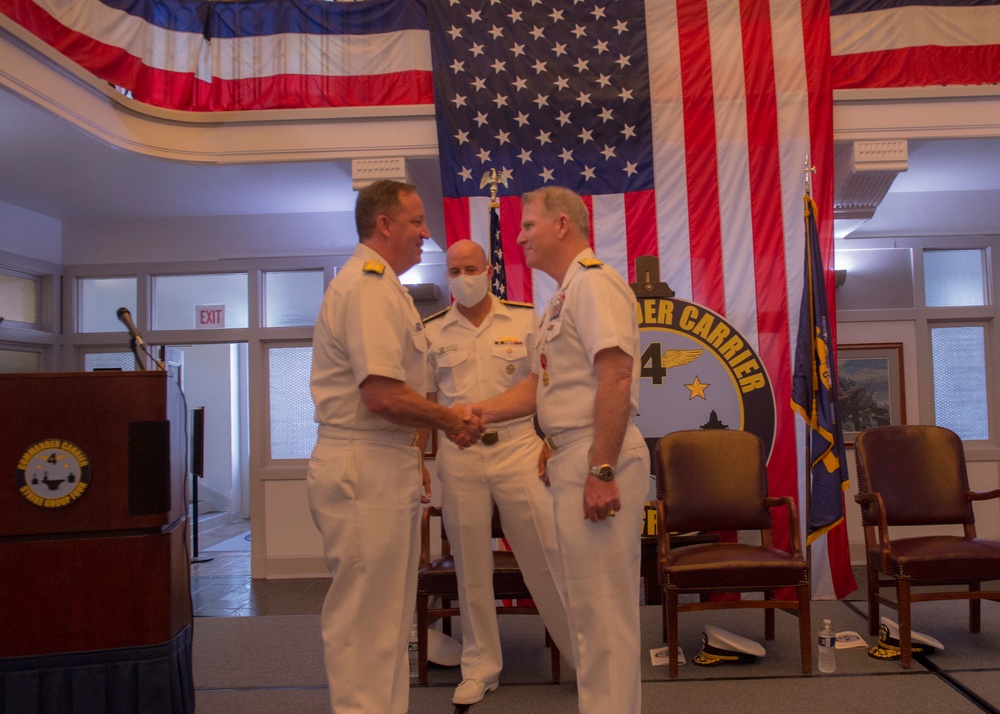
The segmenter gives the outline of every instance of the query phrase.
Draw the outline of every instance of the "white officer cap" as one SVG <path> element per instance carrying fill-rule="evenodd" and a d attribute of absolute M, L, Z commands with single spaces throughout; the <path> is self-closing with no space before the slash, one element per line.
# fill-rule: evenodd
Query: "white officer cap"
<path fill-rule="evenodd" d="M 876 659 L 891 660 L 901 657 L 899 637 L 899 628 L 897 623 L 885 617 L 880 618 L 879 641 L 868 650 L 868 655 Z M 944 645 L 934 638 L 915 631 L 911 629 L 911 649 L 913 655 L 931 654 L 936 651 L 944 651 Z"/>
<path fill-rule="evenodd" d="M 706 624 L 703 631 L 703 647 L 701 652 L 692 659 L 695 664 L 703 666 L 710 666 L 727 663 L 749 663 L 766 654 L 765 649 L 758 643 L 722 629 Z"/>
<path fill-rule="evenodd" d="M 432 628 L 428 628 L 428 661 L 443 666 L 452 667 L 460 665 L 462 646 L 459 641 Z"/>

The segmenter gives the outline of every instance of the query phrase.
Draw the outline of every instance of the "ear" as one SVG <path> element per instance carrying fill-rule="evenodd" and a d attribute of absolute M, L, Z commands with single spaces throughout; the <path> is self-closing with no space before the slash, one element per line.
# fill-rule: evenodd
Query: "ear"
<path fill-rule="evenodd" d="M 567 236 L 570 226 L 570 220 L 567 214 L 564 213 L 559 215 L 557 220 L 558 230 L 558 236 L 560 240 L 565 238 Z"/>
<path fill-rule="evenodd" d="M 389 234 L 391 220 L 389 216 L 385 214 L 380 214 L 376 220 L 376 225 L 377 229 L 381 235 L 386 236 Z"/>

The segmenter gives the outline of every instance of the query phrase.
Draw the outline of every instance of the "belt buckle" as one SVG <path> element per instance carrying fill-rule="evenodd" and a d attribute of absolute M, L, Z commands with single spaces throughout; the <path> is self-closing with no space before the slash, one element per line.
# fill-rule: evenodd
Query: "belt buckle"
<path fill-rule="evenodd" d="M 483 433 L 481 440 L 484 445 L 490 446 L 496 444 L 499 440 L 499 436 L 497 430 L 491 430 Z"/>
<path fill-rule="evenodd" d="M 546 436 L 544 439 L 544 443 L 548 446 L 550 450 L 554 452 L 558 449 L 558 445 L 555 442 L 551 436 Z"/>

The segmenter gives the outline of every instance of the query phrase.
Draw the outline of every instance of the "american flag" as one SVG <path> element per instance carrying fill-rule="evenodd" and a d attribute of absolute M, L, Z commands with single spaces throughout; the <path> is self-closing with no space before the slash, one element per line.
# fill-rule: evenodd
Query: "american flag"
<path fill-rule="evenodd" d="M 511 299 L 529 300 L 554 287 L 527 269 L 515 240 L 520 216 L 519 193 L 552 182 L 581 192 L 591 212 L 592 242 L 599 258 L 633 281 L 635 256 L 658 255 L 662 276 L 676 292 L 721 314 L 752 342 L 765 363 L 779 405 L 789 405 L 793 341 L 803 283 L 802 170 L 807 155 L 822 169 L 813 189 L 823 216 L 832 216 L 832 92 L 830 84 L 829 5 L 821 0 L 684 0 L 643 3 L 639 0 L 579 0 L 565 3 L 428 0 L 446 225 L 449 243 L 463 237 L 488 240 L 488 198 L 479 191 L 479 174 L 492 168 L 509 173 L 511 187 L 501 194 L 499 212 Z M 805 499 L 804 468 L 798 456 L 793 411 L 779 408 L 769 472 L 770 493 Z M 816 580 L 829 589 L 817 596 L 840 596 L 853 589 L 844 527 L 829 533 L 821 560 L 827 572 Z M 827 267 L 832 260 L 832 224 L 828 219 L 819 228 Z M 776 543 L 788 545 L 783 519 L 775 519 Z"/>
<path fill-rule="evenodd" d="M 491 288 L 493 294 L 498 298 L 507 299 L 507 284 L 505 258 L 501 237 L 499 217 L 496 207 L 490 207 L 490 262 L 494 270 Z"/>
<path fill-rule="evenodd" d="M 173 0 L 0 0 L 0 13 L 98 77 L 130 93 L 137 101 L 164 108 L 193 111 L 232 111 L 266 109 L 430 104 L 432 100 L 430 61 L 425 12 L 415 0 L 368 0 L 363 3 L 340 3 L 317 0 L 281 0 L 228 2 Z"/>
<path fill-rule="evenodd" d="M 1000 83 L 1000 0 L 837 0 L 830 2 L 831 19 L 832 69 L 834 89 L 993 84 Z"/>

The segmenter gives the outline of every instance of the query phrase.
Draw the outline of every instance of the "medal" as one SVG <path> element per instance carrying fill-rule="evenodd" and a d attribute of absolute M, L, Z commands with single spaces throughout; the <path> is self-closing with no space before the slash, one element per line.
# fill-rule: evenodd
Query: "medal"
<path fill-rule="evenodd" d="M 540 355 L 540 363 L 542 370 L 542 380 L 544 386 L 548 386 L 550 379 L 549 375 L 547 371 L 547 360 L 546 356 L 543 351 Z"/>

